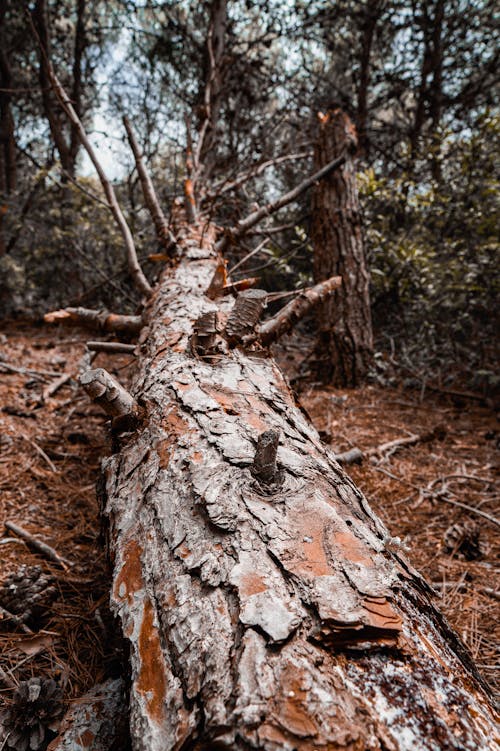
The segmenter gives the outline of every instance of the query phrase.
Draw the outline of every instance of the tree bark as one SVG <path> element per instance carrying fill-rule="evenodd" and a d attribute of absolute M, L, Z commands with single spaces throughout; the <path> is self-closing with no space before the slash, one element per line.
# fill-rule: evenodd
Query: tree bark
<path fill-rule="evenodd" d="M 387 531 L 300 411 L 277 366 L 258 345 L 229 347 L 222 331 L 235 301 L 224 295 L 212 300 L 205 294 L 220 262 L 212 227 L 191 226 L 182 235 L 183 256 L 178 266 L 165 270 L 146 310 L 146 326 L 140 337 L 141 356 L 131 393 L 141 409 L 141 422 L 135 432 L 115 433 L 115 453 L 105 460 L 100 492 L 113 564 L 112 603 L 130 647 L 130 729 L 134 751 L 235 749 L 384 751 L 452 749 L 493 750 L 494 722 L 488 694 L 466 651 L 432 603 L 432 591 L 398 551 Z M 191 339 L 197 321 L 212 319 L 210 355 L 199 354 Z"/>
<path fill-rule="evenodd" d="M 39 48 L 39 79 L 45 116 L 47 120 L 52 138 L 58 152 L 62 167 L 71 177 L 75 177 L 75 161 L 72 157 L 66 138 L 63 121 L 60 109 L 54 101 L 51 91 L 51 84 L 49 76 L 49 71 L 51 56 L 51 41 L 49 31 L 48 13 L 45 0 L 36 0 L 32 13 L 33 22 L 38 36 Z"/>
<path fill-rule="evenodd" d="M 16 144 L 14 122 L 11 105 L 13 81 L 10 63 L 6 49 L 4 29 L 6 9 L 6 3 L 0 1 L 0 193 L 11 194 L 17 188 Z"/>
<path fill-rule="evenodd" d="M 317 347 L 318 371 L 321 378 L 340 386 L 356 386 L 365 379 L 371 360 L 373 345 L 369 290 L 369 276 L 367 271 L 356 182 L 355 159 L 357 144 L 355 128 L 346 114 L 341 109 L 335 109 L 320 117 L 320 131 L 315 151 L 315 165 L 318 170 L 333 159 L 346 156 L 342 167 L 317 183 L 313 192 L 311 233 L 314 250 L 314 278 L 319 282 L 336 275 L 342 276 L 342 288 L 320 307 L 318 317 L 319 338 Z"/>

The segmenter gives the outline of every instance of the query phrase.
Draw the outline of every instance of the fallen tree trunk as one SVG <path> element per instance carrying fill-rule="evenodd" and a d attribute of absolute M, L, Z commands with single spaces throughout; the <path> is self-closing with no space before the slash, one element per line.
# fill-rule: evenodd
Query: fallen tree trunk
<path fill-rule="evenodd" d="M 192 227 L 182 238 L 182 259 L 176 269 L 167 269 L 147 305 L 132 396 L 139 409 L 139 427 L 114 436 L 116 453 L 105 460 L 101 497 L 109 528 L 109 549 L 113 564 L 112 605 L 130 645 L 130 730 L 134 750 L 163 751 L 169 749 L 364 750 L 495 749 L 494 719 L 487 691 L 465 648 L 433 605 L 433 591 L 411 567 L 365 499 L 336 462 L 296 404 L 279 369 L 258 343 L 242 346 L 226 343 L 224 326 L 235 300 L 221 294 L 214 300 L 205 295 L 220 263 L 211 229 Z"/>

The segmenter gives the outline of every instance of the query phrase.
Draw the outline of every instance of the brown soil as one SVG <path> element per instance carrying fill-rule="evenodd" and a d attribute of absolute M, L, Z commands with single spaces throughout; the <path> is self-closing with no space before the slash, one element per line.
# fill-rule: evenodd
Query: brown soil
<path fill-rule="evenodd" d="M 12 684 L 36 675 L 55 678 L 63 687 L 66 700 L 78 696 L 94 684 L 121 670 L 121 646 L 107 605 L 109 581 L 94 490 L 100 458 L 111 450 L 106 419 L 78 388 L 75 379 L 88 335 L 82 331 L 53 330 L 4 324 L 0 347 L 1 361 L 15 367 L 71 373 L 73 378 L 42 404 L 41 391 L 56 378 L 0 370 L 0 519 L 1 583 L 22 564 L 40 566 L 54 577 L 58 596 L 25 625 L 34 633 L 28 633 L 0 615 L 0 669 L 0 695 L 8 699 L 12 692 L 4 677 Z M 300 398 L 324 437 L 339 452 L 355 446 L 365 450 L 412 433 L 424 433 L 441 426 L 440 439 L 420 443 L 389 456 L 376 457 L 347 469 L 392 532 L 407 547 L 410 559 L 442 594 L 440 605 L 471 650 L 486 678 L 493 684 L 498 676 L 498 584 L 495 578 L 499 549 L 495 524 L 475 514 L 474 508 L 495 516 L 495 474 L 497 422 L 491 410 L 473 402 L 453 403 L 447 396 L 427 395 L 419 402 L 418 394 L 371 386 L 354 391 L 306 390 Z M 478 521 L 482 553 L 479 559 L 468 561 L 462 555 L 444 552 L 443 534 L 451 524 L 468 519 Z M 34 551 L 3 526 L 10 519 L 55 549 L 72 563 L 67 570 Z M 96 362 L 126 381 L 132 365 L 132 357 L 99 355 Z M 449 501 L 462 502 L 469 510 L 452 505 Z"/>

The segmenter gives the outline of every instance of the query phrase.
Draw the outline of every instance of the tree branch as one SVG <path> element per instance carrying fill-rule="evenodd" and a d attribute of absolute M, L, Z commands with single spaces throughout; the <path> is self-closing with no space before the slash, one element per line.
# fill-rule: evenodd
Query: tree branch
<path fill-rule="evenodd" d="M 342 155 L 331 162 L 308 178 L 303 181 L 293 189 L 279 198 L 258 209 L 244 219 L 239 221 L 236 226 L 227 231 L 216 247 L 218 252 L 223 252 L 230 243 L 232 239 L 240 237 L 257 224 L 264 218 L 271 215 L 286 205 L 294 201 L 295 199 L 316 182 L 325 177 L 331 172 L 344 164 L 346 156 Z"/>
<path fill-rule="evenodd" d="M 261 174 L 269 168 L 283 163 L 289 161 L 293 161 L 312 156 L 312 152 L 300 152 L 302 153 L 289 154 L 265 161 L 251 168 L 246 172 L 236 176 L 235 179 L 229 182 L 222 181 L 216 182 L 207 196 L 208 199 L 213 199 L 232 190 L 236 189 L 249 180 Z"/>
<path fill-rule="evenodd" d="M 143 322 L 141 316 L 124 315 L 111 313 L 106 310 L 96 310 L 79 307 L 69 307 L 64 309 L 49 312 L 44 315 L 44 321 L 47 323 L 60 323 L 74 325 L 80 325 L 94 330 L 121 333 L 125 333 L 133 336 L 139 333 L 143 326 Z"/>
<path fill-rule="evenodd" d="M 80 377 L 80 382 L 90 398 L 101 406 L 104 411 L 110 416 L 114 418 L 128 418 L 136 415 L 137 411 L 137 405 L 134 399 L 129 393 L 109 372 L 102 368 L 98 368 L 93 370 L 89 370 L 83 373 Z"/>
<path fill-rule="evenodd" d="M 267 346 L 292 329 L 295 324 L 308 313 L 311 308 L 321 302 L 341 286 L 342 281 L 341 277 L 337 276 L 329 279 L 301 292 L 298 297 L 286 305 L 274 316 L 262 324 L 255 333 L 243 339 L 243 344 L 250 344 L 259 339 L 262 345 Z"/>
<path fill-rule="evenodd" d="M 176 239 L 171 230 L 158 200 L 153 183 L 147 170 L 138 144 L 127 116 L 123 116 L 123 122 L 126 130 L 129 143 L 133 153 L 145 201 L 155 227 L 157 238 L 159 242 L 165 249 L 170 256 L 176 245 Z"/>
<path fill-rule="evenodd" d="M 115 192 L 104 171 L 88 138 L 85 130 L 67 94 L 59 80 L 49 60 L 47 60 L 47 74 L 50 82 L 67 116 L 77 129 L 80 140 L 93 164 L 99 177 L 111 211 L 120 230 L 125 244 L 129 271 L 133 281 L 138 290 L 148 297 L 152 294 L 152 289 L 143 273 L 139 263 L 132 234 L 117 200 Z"/>

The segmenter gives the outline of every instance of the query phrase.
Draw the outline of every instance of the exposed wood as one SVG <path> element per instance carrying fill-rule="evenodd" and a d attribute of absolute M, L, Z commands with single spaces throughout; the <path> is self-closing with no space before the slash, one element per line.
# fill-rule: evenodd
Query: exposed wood
<path fill-rule="evenodd" d="M 128 433 L 104 463 L 101 501 L 109 526 L 109 547 L 113 565 L 112 604 L 130 648 L 130 727 L 134 751 L 167 751 L 171 749 L 216 749 L 279 751 L 324 749 L 358 751 L 434 751 L 441 749 L 493 751 L 496 725 L 488 694 L 466 650 L 433 605 L 433 592 L 412 568 L 383 525 L 298 408 L 277 366 L 265 353 L 232 348 L 210 363 L 192 352 L 193 323 L 212 313 L 223 319 L 232 313 L 233 299 L 223 296 L 211 300 L 205 293 L 221 259 L 210 241 L 195 245 L 204 232 L 193 227 L 178 267 L 165 270 L 150 305 L 132 394 L 145 410 L 135 433 Z M 279 474 L 279 481 L 271 494 L 260 480 Z M 262 434 L 274 436 L 266 447 Z"/>
<path fill-rule="evenodd" d="M 93 341 L 89 341 L 85 344 L 90 351 L 99 352 L 105 352 L 113 354 L 124 353 L 135 355 L 136 345 L 132 344 L 127 344 L 119 342 Z"/>
<path fill-rule="evenodd" d="M 25 541 L 29 547 L 56 563 L 65 570 L 72 565 L 71 561 L 63 557 L 51 546 L 39 539 L 17 524 L 8 520 L 5 523 L 5 527 L 10 531 L 17 535 Z"/>
<path fill-rule="evenodd" d="M 127 713 L 125 697 L 125 686 L 122 679 L 109 680 L 96 686 L 83 696 L 73 701 L 70 706 L 61 723 L 58 736 L 49 745 L 47 751 L 116 751 L 127 748 L 127 734 L 126 727 Z"/>
<path fill-rule="evenodd" d="M 176 246 L 176 239 L 171 230 L 166 217 L 159 203 L 153 183 L 146 168 L 141 152 L 128 118 L 124 116 L 123 121 L 127 134 L 129 143 L 133 153 L 144 197 L 155 228 L 156 234 L 158 241 L 165 249 L 169 258 L 174 254 Z"/>
<path fill-rule="evenodd" d="M 320 116 L 320 131 L 315 150 L 315 167 L 319 167 L 342 154 L 345 158 L 342 167 L 317 184 L 312 195 L 312 212 L 311 235 L 314 251 L 314 280 L 319 282 L 334 275 L 342 275 L 343 285 L 339 292 L 330 296 L 318 310 L 317 315 L 319 333 L 316 351 L 317 373 L 322 380 L 344 387 L 354 387 L 366 378 L 372 358 L 373 342 L 369 293 L 369 276 L 365 258 L 354 154 L 357 148 L 357 138 L 353 124 L 342 110 L 334 109 Z"/>
<path fill-rule="evenodd" d="M 232 294 L 246 290 L 254 286 L 260 281 L 259 277 L 250 277 L 245 279 L 239 280 L 235 282 L 228 283 L 222 287 L 221 293 L 225 295 Z"/>
<path fill-rule="evenodd" d="M 49 312 L 44 315 L 44 321 L 47 323 L 59 323 L 76 325 L 80 325 L 95 330 L 133 335 L 138 335 L 144 325 L 141 316 L 124 315 L 112 313 L 106 310 L 96 310 L 79 307 L 75 308 L 69 307 L 62 309 Z"/>

